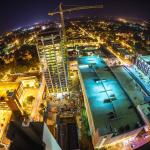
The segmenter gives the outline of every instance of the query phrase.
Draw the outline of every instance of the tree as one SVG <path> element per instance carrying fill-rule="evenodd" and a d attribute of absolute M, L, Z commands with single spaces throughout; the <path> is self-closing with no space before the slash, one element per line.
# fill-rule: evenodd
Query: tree
<path fill-rule="evenodd" d="M 42 111 L 45 107 L 43 103 L 40 104 L 40 109 L 42 109 Z"/>
<path fill-rule="evenodd" d="M 40 111 L 39 109 L 39 113 L 42 117 L 44 115 L 44 111 L 41 109 Z"/>
<path fill-rule="evenodd" d="M 142 50 L 142 43 L 140 42 L 136 42 L 135 45 L 135 49 L 139 51 Z"/>
<path fill-rule="evenodd" d="M 28 95 L 27 100 L 28 103 L 32 103 L 35 98 L 36 97 L 30 96 L 29 97 Z"/>

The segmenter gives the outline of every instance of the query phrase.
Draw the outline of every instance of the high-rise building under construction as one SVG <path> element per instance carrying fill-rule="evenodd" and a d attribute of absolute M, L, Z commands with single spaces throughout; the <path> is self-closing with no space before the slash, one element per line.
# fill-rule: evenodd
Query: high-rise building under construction
<path fill-rule="evenodd" d="M 39 58 L 41 63 L 43 72 L 45 77 L 45 79 L 48 89 L 49 93 L 55 93 L 53 94 L 60 93 L 65 94 L 68 90 L 68 80 L 67 61 L 66 54 L 64 49 L 63 42 L 61 39 L 60 32 L 58 29 L 54 28 L 48 28 L 46 29 L 41 31 L 38 36 L 37 41 L 37 46 Z"/>

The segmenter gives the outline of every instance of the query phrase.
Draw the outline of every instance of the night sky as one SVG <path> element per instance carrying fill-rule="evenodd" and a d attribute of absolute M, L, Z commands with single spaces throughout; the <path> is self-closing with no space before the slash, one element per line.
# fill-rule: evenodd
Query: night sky
<path fill-rule="evenodd" d="M 0 0 L 0 33 L 4 32 L 8 30 L 27 25 L 32 24 L 36 22 L 43 21 L 48 19 L 51 20 L 55 18 L 50 17 L 47 15 L 49 11 L 53 11 L 57 6 L 59 2 L 63 2 L 63 4 L 68 5 L 87 5 L 104 4 L 104 8 L 99 10 L 90 10 L 87 14 L 87 11 L 73 12 L 75 13 L 69 14 L 67 15 L 70 16 L 75 16 L 91 14 L 95 14 L 101 16 L 112 16 L 125 17 L 134 18 L 145 19 L 150 20 L 150 15 L 149 17 L 150 11 L 150 4 L 149 0 Z"/>

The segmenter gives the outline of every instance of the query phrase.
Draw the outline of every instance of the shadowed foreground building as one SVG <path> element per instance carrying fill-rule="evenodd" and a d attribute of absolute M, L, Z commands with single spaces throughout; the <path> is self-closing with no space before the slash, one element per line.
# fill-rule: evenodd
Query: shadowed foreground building
<path fill-rule="evenodd" d="M 76 124 L 75 119 L 72 115 L 70 116 L 65 116 L 65 114 L 64 114 L 57 116 L 57 133 L 58 131 L 57 139 L 59 140 L 57 140 L 59 144 L 63 150 L 77 150 L 77 149 L 79 150 L 78 136 Z"/>
<path fill-rule="evenodd" d="M 61 150 L 61 149 L 57 143 L 55 139 L 50 132 L 46 124 L 45 123 L 33 122 L 30 123 L 29 126 L 22 126 L 22 124 L 17 122 L 11 122 L 7 133 L 7 139 L 8 137 L 11 141 L 11 143 L 9 149 L 10 150 Z"/>

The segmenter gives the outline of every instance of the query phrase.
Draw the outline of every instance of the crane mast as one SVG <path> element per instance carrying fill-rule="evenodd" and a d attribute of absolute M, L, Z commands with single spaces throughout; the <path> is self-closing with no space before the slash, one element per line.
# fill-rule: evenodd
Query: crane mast
<path fill-rule="evenodd" d="M 64 44 L 66 44 L 66 36 L 65 27 L 64 18 L 62 6 L 62 3 L 59 4 L 60 15 L 61 21 L 62 31 L 62 35 Z"/>

